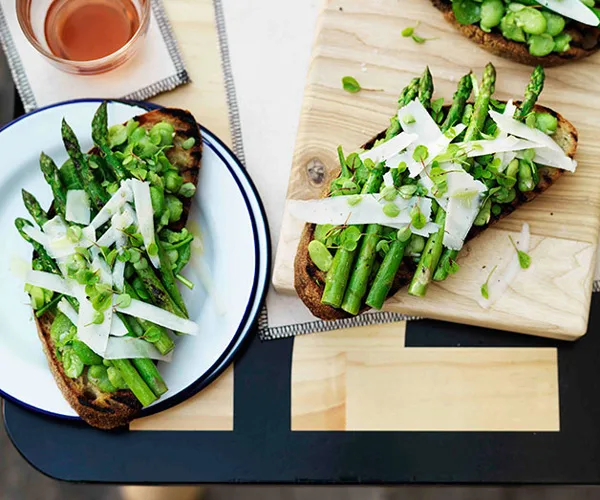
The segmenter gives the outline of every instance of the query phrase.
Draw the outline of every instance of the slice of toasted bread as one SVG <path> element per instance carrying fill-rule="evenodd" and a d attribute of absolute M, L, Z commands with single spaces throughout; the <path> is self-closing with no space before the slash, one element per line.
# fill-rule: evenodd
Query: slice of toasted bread
<path fill-rule="evenodd" d="M 294 264 L 294 271 L 295 275 L 294 284 L 297 294 L 314 315 L 324 320 L 333 320 L 351 317 L 351 315 L 342 310 L 321 303 L 325 277 L 326 273 L 319 270 L 313 263 L 308 253 L 308 245 L 314 237 L 315 224 L 306 224 L 303 231 L 299 244 Z M 467 237 L 467 241 L 473 238 L 488 227 L 511 213 L 524 203 L 531 201 L 547 189 L 563 174 L 563 170 L 547 167 L 539 167 L 539 174 L 540 180 L 532 192 L 524 193 L 518 192 L 518 196 L 511 204 L 503 205 L 504 210 L 497 216 L 492 216 L 487 226 L 479 227 L 473 226 Z M 535 111 L 552 113 L 558 120 L 558 127 L 553 137 L 569 157 L 573 158 L 576 151 L 578 138 L 576 128 L 557 112 L 536 104 Z M 393 295 L 410 282 L 416 269 L 414 264 L 404 259 L 396 276 L 388 297 Z M 385 137 L 385 130 L 364 145 L 362 149 L 370 149 L 377 140 Z M 444 106 L 446 112 L 450 106 Z M 369 308 L 365 307 L 363 311 Z"/>
<path fill-rule="evenodd" d="M 537 57 L 530 54 L 526 43 L 511 41 L 495 30 L 489 33 L 484 31 L 477 25 L 464 25 L 458 22 L 453 12 L 451 0 L 432 0 L 433 5 L 443 13 L 446 20 L 462 33 L 466 37 L 479 44 L 488 51 L 496 55 L 524 64 L 534 66 L 538 64 L 547 67 L 557 66 L 593 55 L 600 47 L 600 29 L 570 20 L 565 30 L 572 38 L 570 49 L 562 53 L 552 53 L 543 57 Z"/>
<path fill-rule="evenodd" d="M 65 374 L 62 363 L 57 359 L 55 347 L 50 334 L 54 314 L 48 311 L 36 319 L 38 334 L 51 371 L 57 384 L 66 400 L 82 419 L 91 426 L 103 429 L 112 429 L 124 426 L 133 420 L 142 408 L 140 403 L 130 390 L 120 390 L 111 394 L 103 393 L 87 380 L 86 371 L 77 379 L 70 378 Z M 175 129 L 174 147 L 166 151 L 167 156 L 172 164 L 178 167 L 184 181 L 197 185 L 202 153 L 202 141 L 199 126 L 190 112 L 179 109 L 164 108 L 134 117 L 144 128 L 149 129 L 155 124 L 162 121 L 170 123 Z M 180 221 L 169 227 L 174 230 L 179 230 L 184 227 L 188 219 L 192 198 L 187 198 L 183 200 L 184 209 Z M 181 143 L 191 137 L 195 138 L 195 144 L 187 150 L 182 148 Z M 91 152 L 97 152 L 94 148 Z"/>

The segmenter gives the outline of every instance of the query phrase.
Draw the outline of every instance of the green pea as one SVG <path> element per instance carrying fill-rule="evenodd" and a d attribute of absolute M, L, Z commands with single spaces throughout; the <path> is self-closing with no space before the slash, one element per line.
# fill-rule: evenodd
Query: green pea
<path fill-rule="evenodd" d="M 58 310 L 51 326 L 50 333 L 52 340 L 56 343 L 58 343 L 60 338 L 66 333 L 68 333 L 73 325 L 67 316 Z"/>
<path fill-rule="evenodd" d="M 158 159 L 158 163 L 160 168 L 156 171 L 162 171 L 160 170 L 168 171 L 173 169 L 174 167 L 173 166 L 168 159 L 164 154 L 160 154 L 157 158 Z"/>
<path fill-rule="evenodd" d="M 536 152 L 534 148 L 530 148 L 530 149 L 523 150 L 522 155 L 523 153 L 523 159 L 530 162 L 533 161 L 536 155 Z"/>
<path fill-rule="evenodd" d="M 152 258 L 153 257 L 158 255 L 158 247 L 156 243 L 154 242 L 153 242 L 148 245 L 147 250 L 148 256 L 149 254 Z"/>
<path fill-rule="evenodd" d="M 381 190 L 381 194 L 384 200 L 390 202 L 394 201 L 398 194 L 396 190 L 393 186 L 386 186 Z"/>
<path fill-rule="evenodd" d="M 523 30 L 525 32 L 532 35 L 540 35 L 546 31 L 547 25 L 546 19 L 542 13 L 538 9 L 532 8 L 525 8 L 515 13 L 516 22 Z"/>
<path fill-rule="evenodd" d="M 348 196 L 347 202 L 349 206 L 355 206 L 361 202 L 363 198 L 359 195 L 352 195 Z"/>
<path fill-rule="evenodd" d="M 475 219 L 474 224 L 476 226 L 482 226 L 486 225 L 489 221 L 491 216 L 491 207 L 492 203 L 490 199 L 488 199 L 481 208 L 478 214 Z"/>
<path fill-rule="evenodd" d="M 157 145 L 163 146 L 167 146 L 172 145 L 173 139 L 174 129 L 172 125 L 166 122 L 159 122 L 153 126 L 150 132 L 150 136 L 155 138 L 156 136 L 160 136 L 160 143 Z"/>
<path fill-rule="evenodd" d="M 63 368 L 65 373 L 68 377 L 74 379 L 80 377 L 82 373 L 84 368 L 84 364 L 72 347 L 63 347 L 62 354 L 62 358 Z"/>
<path fill-rule="evenodd" d="M 556 117 L 549 113 L 536 113 L 536 128 L 549 135 L 552 135 L 557 129 L 558 122 Z"/>
<path fill-rule="evenodd" d="M 535 186 L 532 171 L 529 162 L 521 160 L 519 161 L 518 182 L 518 189 L 522 192 L 528 192 L 532 190 Z"/>
<path fill-rule="evenodd" d="M 487 28 L 491 28 L 495 27 L 499 25 L 505 13 L 505 6 L 502 0 L 484 0 L 481 5 L 481 25 Z"/>
<path fill-rule="evenodd" d="M 510 203 L 516 198 L 516 192 L 513 188 L 509 189 L 508 188 L 504 188 L 498 192 L 494 197 L 495 201 L 501 204 L 505 204 Z"/>
<path fill-rule="evenodd" d="M 108 393 L 113 393 L 117 390 L 110 381 L 108 377 L 108 371 L 106 367 L 107 366 L 97 365 L 89 367 L 87 375 L 89 380 L 97 387 L 103 392 Z"/>
<path fill-rule="evenodd" d="M 147 133 L 145 129 L 141 127 L 139 127 L 132 131 L 130 135 L 130 140 L 132 144 L 136 144 L 138 142 L 144 137 L 146 137 L 146 133 Z"/>
<path fill-rule="evenodd" d="M 165 207 L 165 197 L 162 189 L 155 186 L 150 186 L 151 203 L 154 215 L 156 217 L 160 216 Z"/>
<path fill-rule="evenodd" d="M 149 133 L 149 138 L 152 143 L 157 146 L 160 146 L 162 139 L 161 133 L 158 131 L 151 130 Z"/>
<path fill-rule="evenodd" d="M 419 235 L 413 235 L 409 243 L 406 248 L 405 253 L 407 255 L 413 255 L 422 253 L 424 249 L 426 241 L 425 238 Z"/>
<path fill-rule="evenodd" d="M 171 250 L 168 250 L 167 252 L 167 256 L 169 260 L 172 264 L 175 264 L 177 261 L 179 256 L 179 252 L 175 249 Z"/>
<path fill-rule="evenodd" d="M 505 174 L 508 178 L 511 178 L 516 180 L 518 174 L 519 166 L 519 160 L 517 159 L 513 159 L 509 164 L 506 169 Z"/>
<path fill-rule="evenodd" d="M 508 10 L 512 12 L 518 12 L 522 10 L 527 7 L 523 3 L 519 3 L 513 2 L 508 4 Z"/>
<path fill-rule="evenodd" d="M 542 57 L 546 56 L 551 53 L 554 49 L 554 40 L 550 35 L 546 34 L 542 34 L 540 35 L 531 35 L 528 40 L 529 52 L 534 56 L 538 57 Z"/>
<path fill-rule="evenodd" d="M 381 239 L 377 244 L 376 247 L 376 251 L 382 254 L 383 256 L 388 253 L 389 249 L 389 240 L 385 239 Z"/>
<path fill-rule="evenodd" d="M 158 146 L 154 144 L 148 136 L 144 136 L 136 144 L 134 149 L 137 155 L 142 158 L 150 158 L 154 156 L 158 151 Z"/>
<path fill-rule="evenodd" d="M 45 298 L 44 290 L 41 288 L 27 284 L 24 289 L 29 293 L 31 300 L 31 305 L 34 310 L 38 310 L 44 306 L 46 301 Z"/>
<path fill-rule="evenodd" d="M 558 35 L 564 30 L 566 22 L 564 18 L 560 15 L 547 11 L 542 11 L 542 15 L 545 17 L 547 25 L 546 26 L 546 33 L 553 37 Z"/>
<path fill-rule="evenodd" d="M 108 379 L 113 386 L 117 389 L 128 389 L 128 385 L 126 383 L 118 370 L 113 366 L 107 368 Z"/>
<path fill-rule="evenodd" d="M 495 216 L 497 216 L 501 214 L 502 212 L 502 208 L 501 206 L 497 204 L 493 204 L 491 210 L 492 214 Z"/>
<path fill-rule="evenodd" d="M 108 131 L 108 135 L 109 147 L 113 148 L 123 144 L 127 141 L 128 136 L 126 126 L 119 124 L 109 127 Z"/>
<path fill-rule="evenodd" d="M 473 0 L 453 0 L 452 3 L 453 12 L 458 22 L 465 25 L 473 24 L 479 22 L 481 18 L 481 4 Z"/>
<path fill-rule="evenodd" d="M 388 203 L 383 206 L 383 213 L 387 216 L 392 218 L 398 216 L 400 212 L 399 208 L 396 204 L 392 203 Z"/>
<path fill-rule="evenodd" d="M 419 187 L 415 184 L 411 184 L 413 185 L 405 185 L 401 187 L 398 191 L 398 192 L 403 199 L 410 199 L 416 192 L 418 188 Z"/>
<path fill-rule="evenodd" d="M 138 270 L 144 270 L 148 268 L 148 263 L 147 259 L 143 258 L 140 258 L 137 262 L 133 264 L 134 268 Z"/>
<path fill-rule="evenodd" d="M 132 134 L 139 126 L 138 122 L 132 119 L 131 119 L 126 123 L 125 127 L 126 131 L 128 137 L 130 137 Z"/>
<path fill-rule="evenodd" d="M 396 238 L 399 241 L 403 243 L 407 242 L 411 237 L 412 236 L 412 232 L 409 224 L 401 229 L 397 231 Z M 416 237 L 418 236 L 413 236 Z"/>
<path fill-rule="evenodd" d="M 136 263 L 140 261 L 141 255 L 139 251 L 130 251 L 130 257 L 129 261 L 132 263 Z"/>
<path fill-rule="evenodd" d="M 164 181 L 165 187 L 167 191 L 173 193 L 177 193 L 181 187 L 183 183 L 183 178 L 175 171 L 172 170 L 165 173 L 164 177 Z"/>
<path fill-rule="evenodd" d="M 192 183 L 188 182 L 183 184 L 179 190 L 178 194 L 182 196 L 187 198 L 191 198 L 195 194 L 196 190 L 196 186 Z"/>
<path fill-rule="evenodd" d="M 183 211 L 183 205 L 181 201 L 176 197 L 172 195 L 167 195 L 165 199 L 167 208 L 169 211 L 169 223 L 176 222 L 181 218 Z"/>
<path fill-rule="evenodd" d="M 119 188 L 119 187 L 118 183 L 114 182 L 110 183 L 108 183 L 106 187 L 107 192 L 112 195 L 116 193 Z"/>
<path fill-rule="evenodd" d="M 593 8 L 595 5 L 595 0 L 581 0 L 581 2 L 585 4 L 588 7 Z"/>
<path fill-rule="evenodd" d="M 554 38 L 554 47 L 552 51 L 560 53 L 568 51 L 570 48 L 570 43 L 572 39 L 568 33 L 562 33 Z"/>
<path fill-rule="evenodd" d="M 85 365 L 102 365 L 102 358 L 98 355 L 84 343 L 78 340 L 73 340 L 72 347 L 74 351 Z"/>
<path fill-rule="evenodd" d="M 167 226 L 169 224 L 170 212 L 168 208 L 165 208 L 162 215 L 161 216 L 158 224 L 160 228 L 161 227 Z"/>
<path fill-rule="evenodd" d="M 325 245 L 320 241 L 316 240 L 312 240 L 308 245 L 308 249 L 309 255 L 314 264 L 322 271 L 327 272 L 330 268 L 333 262 L 333 258 L 331 254 Z"/>
<path fill-rule="evenodd" d="M 526 40 L 524 32 L 521 28 L 517 23 L 516 18 L 516 14 L 513 12 L 508 12 L 501 21 L 500 25 L 500 29 L 504 37 L 510 40 L 521 42 L 525 42 Z M 471 110 L 472 113 L 472 107 Z"/>
<path fill-rule="evenodd" d="M 189 137 L 189 138 L 185 140 L 181 143 L 181 147 L 185 150 L 188 150 L 192 148 L 195 144 L 195 138 L 193 137 Z"/>

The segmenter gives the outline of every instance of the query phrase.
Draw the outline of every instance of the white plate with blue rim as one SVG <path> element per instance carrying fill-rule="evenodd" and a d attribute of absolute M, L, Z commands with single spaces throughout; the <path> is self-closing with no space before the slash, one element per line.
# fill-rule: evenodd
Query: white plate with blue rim
<path fill-rule="evenodd" d="M 222 373 L 254 333 L 254 325 L 268 287 L 270 263 L 270 242 L 265 212 L 255 187 L 237 157 L 213 134 L 202 126 L 203 152 L 198 185 L 187 227 L 201 236 L 201 245 L 194 245 L 190 262 L 185 269 L 187 277 L 195 283 L 194 289 L 181 288 L 192 319 L 200 325 L 200 335 L 178 337 L 172 363 L 159 363 L 159 369 L 169 389 L 160 400 L 143 410 L 141 416 L 167 409 L 193 396 Z M 35 411 L 67 419 L 79 418 L 62 396 L 49 369 L 38 338 L 28 296 L 24 291 L 24 272 L 32 256 L 32 247 L 21 238 L 13 225 L 16 217 L 29 218 L 21 200 L 21 189 L 26 189 L 36 196 L 45 209 L 49 206 L 53 196 L 39 168 L 39 155 L 42 150 L 61 165 L 67 158 L 61 139 L 60 126 L 63 116 L 76 133 L 85 152 L 92 147 L 91 120 L 102 100 L 84 99 L 55 104 L 23 116 L 0 129 L 0 148 L 4 163 L 0 171 L 0 313 L 0 395 Z M 122 123 L 157 106 L 151 104 L 109 101 L 109 124 Z"/>

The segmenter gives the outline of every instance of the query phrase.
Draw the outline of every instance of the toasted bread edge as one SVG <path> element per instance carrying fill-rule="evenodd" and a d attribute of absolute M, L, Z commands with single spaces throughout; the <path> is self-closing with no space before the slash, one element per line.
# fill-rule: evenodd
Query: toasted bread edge
<path fill-rule="evenodd" d="M 561 53 L 552 53 L 543 57 L 537 57 L 530 54 L 526 43 L 516 42 L 505 38 L 502 34 L 495 32 L 486 32 L 476 25 L 464 25 L 458 22 L 453 12 L 451 3 L 447 0 L 432 0 L 433 5 L 443 13 L 445 19 L 467 38 L 480 45 L 486 50 L 498 56 L 510 59 L 519 63 L 532 66 L 539 65 L 546 67 L 558 66 L 587 57 L 595 53 L 600 47 L 600 29 L 576 23 L 566 31 L 575 39 L 583 40 L 585 38 L 592 46 L 589 50 L 578 46 L 572 46 L 568 51 Z"/>

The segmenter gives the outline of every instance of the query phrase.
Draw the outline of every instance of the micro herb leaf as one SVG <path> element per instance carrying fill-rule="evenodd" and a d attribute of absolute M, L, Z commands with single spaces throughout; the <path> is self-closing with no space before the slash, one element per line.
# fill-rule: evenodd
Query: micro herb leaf
<path fill-rule="evenodd" d="M 342 86 L 345 91 L 351 93 L 357 93 L 362 90 L 362 91 L 366 91 L 377 92 L 383 91 L 383 89 L 366 88 L 361 86 L 357 80 L 353 77 L 349 76 L 342 77 Z"/>
<path fill-rule="evenodd" d="M 513 246 L 517 252 L 520 267 L 523 269 L 527 269 L 530 267 L 531 263 L 531 257 L 525 252 L 518 249 L 514 241 L 510 235 L 509 234 L 509 238 Z"/>
<path fill-rule="evenodd" d="M 416 203 L 410 212 L 412 226 L 417 229 L 421 229 L 427 224 L 427 220 L 420 208 Z"/>
<path fill-rule="evenodd" d="M 451 275 L 456 273 L 459 269 L 460 267 L 456 261 L 452 259 L 449 259 L 448 264 L 447 272 Z"/>
<path fill-rule="evenodd" d="M 494 266 L 494 267 L 489 274 L 485 282 L 481 287 L 481 294 L 487 301 L 489 298 L 489 282 L 493 274 L 496 270 L 498 266 Z"/>
<path fill-rule="evenodd" d="M 405 38 L 411 37 L 414 33 L 414 32 L 418 27 L 420 25 L 420 21 L 417 21 L 416 25 L 414 26 L 410 26 L 403 29 L 401 33 L 403 37 L 407 37 Z"/>
<path fill-rule="evenodd" d="M 342 78 L 342 83 L 343 89 L 347 92 L 352 93 L 356 93 L 360 91 L 362 89 L 360 85 L 357 80 L 353 77 L 349 76 L 346 76 Z"/>
<path fill-rule="evenodd" d="M 418 145 L 415 149 L 413 153 L 413 159 L 418 162 L 422 162 L 426 160 L 429 156 L 429 152 L 427 147 L 423 145 Z"/>

